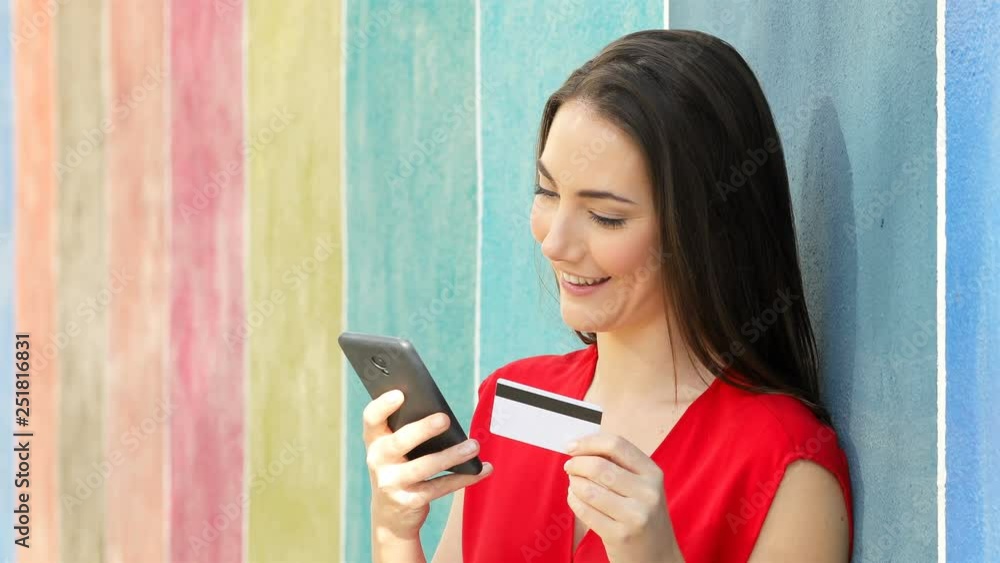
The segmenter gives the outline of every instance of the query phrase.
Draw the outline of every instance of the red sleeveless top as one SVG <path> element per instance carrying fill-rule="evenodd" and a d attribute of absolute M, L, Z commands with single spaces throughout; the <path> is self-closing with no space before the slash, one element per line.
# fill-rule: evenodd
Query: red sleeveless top
<path fill-rule="evenodd" d="M 846 501 L 853 552 L 853 516 L 848 462 L 832 429 L 822 424 L 799 400 L 788 396 L 748 393 L 717 379 L 688 408 L 650 457 L 662 468 L 668 509 L 679 546 L 687 562 L 745 562 L 749 557 L 786 467 L 795 460 L 808 459 L 829 470 L 839 481 Z M 601 538 L 592 530 L 588 530 L 573 553 L 574 515 L 566 500 L 570 480 L 561 467 L 569 456 L 489 433 L 496 382 L 500 377 L 582 400 L 593 379 L 598 355 L 596 344 L 567 354 L 538 356 L 515 361 L 493 372 L 479 387 L 479 399 L 470 424 L 470 436 L 481 443 L 480 459 L 493 463 L 493 476 L 464 489 L 462 548 L 464 563 L 567 563 L 595 563 L 608 561 Z"/>

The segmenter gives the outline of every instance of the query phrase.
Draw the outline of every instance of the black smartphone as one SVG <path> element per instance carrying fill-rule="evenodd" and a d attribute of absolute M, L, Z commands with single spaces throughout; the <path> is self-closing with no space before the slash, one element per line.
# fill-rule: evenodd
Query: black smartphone
<path fill-rule="evenodd" d="M 402 338 L 344 331 L 338 338 L 339 345 L 369 394 L 374 399 L 391 390 L 400 389 L 404 394 L 404 401 L 400 408 L 388 417 L 387 422 L 393 433 L 405 425 L 439 412 L 445 413 L 452 421 L 446 431 L 429 439 L 406 454 L 408 461 L 443 450 L 467 440 L 467 436 L 414 347 L 408 340 Z M 446 470 L 454 473 L 477 475 L 482 471 L 482 463 L 478 456 Z"/>

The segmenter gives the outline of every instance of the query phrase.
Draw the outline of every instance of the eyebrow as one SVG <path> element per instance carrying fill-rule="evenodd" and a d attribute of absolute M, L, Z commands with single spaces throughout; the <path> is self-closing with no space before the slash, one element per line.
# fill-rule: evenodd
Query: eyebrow
<path fill-rule="evenodd" d="M 595 199 L 606 199 L 613 200 L 634 205 L 638 205 L 637 203 L 629 199 L 609 191 L 601 190 L 582 190 L 576 193 L 579 197 Z M 559 187 L 554 178 L 539 158 L 537 164 L 539 172 L 555 185 Z"/>

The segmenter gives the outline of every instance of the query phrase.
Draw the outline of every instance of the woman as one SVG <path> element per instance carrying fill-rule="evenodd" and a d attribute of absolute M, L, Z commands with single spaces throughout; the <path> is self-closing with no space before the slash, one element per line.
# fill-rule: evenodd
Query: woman
<path fill-rule="evenodd" d="M 374 557 L 376 561 L 425 561 L 418 536 L 431 500 L 456 492 L 434 562 L 503 562 L 848 561 L 854 544 L 848 464 L 819 397 L 815 345 L 803 292 L 785 162 L 771 112 L 753 72 L 730 45 L 712 36 L 692 31 L 652 30 L 624 35 L 574 72 L 546 103 L 541 124 L 531 231 L 556 274 L 562 317 L 587 347 L 567 354 L 526 358 L 504 366 L 483 380 L 471 426 L 470 451 L 457 447 L 409 462 L 402 455 L 441 430 L 438 414 L 391 432 L 384 421 L 402 402 L 388 394 L 371 402 L 363 413 L 371 479 Z M 605 413 L 599 432 L 584 438 L 566 455 L 489 434 L 496 380 L 502 377 L 600 405 Z M 480 476 L 453 475 L 422 481 L 477 454 L 487 463 Z"/>

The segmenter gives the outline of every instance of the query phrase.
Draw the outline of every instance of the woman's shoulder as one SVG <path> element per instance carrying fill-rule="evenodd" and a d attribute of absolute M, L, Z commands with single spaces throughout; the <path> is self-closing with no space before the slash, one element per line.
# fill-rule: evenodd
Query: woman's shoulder
<path fill-rule="evenodd" d="M 726 515 L 727 532 L 741 530 L 745 537 L 755 542 L 771 502 L 783 481 L 787 469 L 797 461 L 811 462 L 829 471 L 836 480 L 842 492 L 849 514 L 852 509 L 852 494 L 849 462 L 835 430 L 820 419 L 806 403 L 796 397 L 784 394 L 752 392 L 718 380 L 720 388 L 711 412 L 698 420 L 706 425 L 696 438 L 690 438 L 688 457 L 698 459 L 701 466 L 713 469 L 705 478 L 710 479 L 723 491 L 722 510 Z"/>
<path fill-rule="evenodd" d="M 727 424 L 731 425 L 758 450 L 767 449 L 787 462 L 799 458 L 823 458 L 828 462 L 838 466 L 846 460 L 835 429 L 818 418 L 814 412 L 801 400 L 790 395 L 774 393 L 757 393 L 724 383 L 723 393 Z"/>

